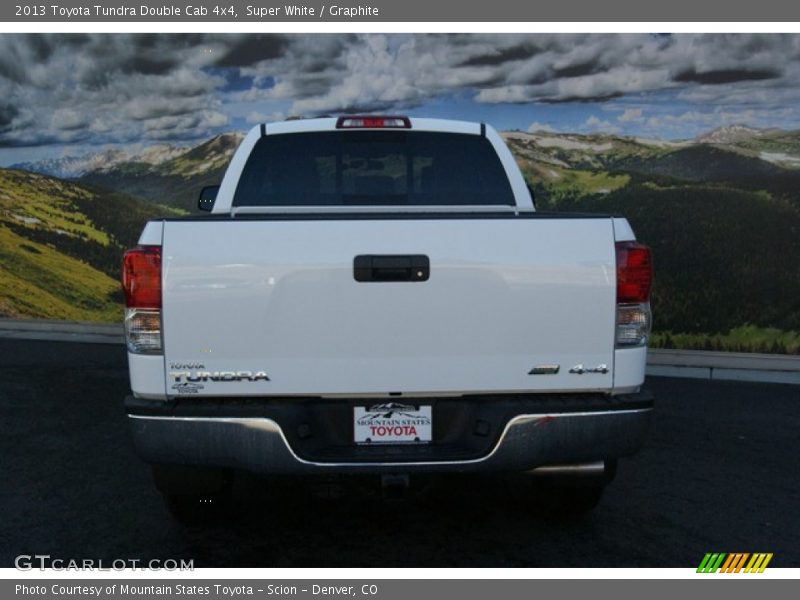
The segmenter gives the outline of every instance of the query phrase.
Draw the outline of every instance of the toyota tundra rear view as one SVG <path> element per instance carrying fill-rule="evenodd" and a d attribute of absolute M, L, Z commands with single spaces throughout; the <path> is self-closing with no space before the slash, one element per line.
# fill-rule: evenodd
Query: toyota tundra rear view
<path fill-rule="evenodd" d="M 583 481 L 560 497 L 563 506 L 583 511 L 595 505 L 619 458 L 633 454 L 643 444 L 653 400 L 642 388 L 650 323 L 651 256 L 624 218 L 611 215 L 537 212 L 524 179 L 501 137 L 490 126 L 478 123 L 389 116 L 348 116 L 266 124 L 251 129 L 234 155 L 219 188 L 204 190 L 199 203 L 209 214 L 148 222 L 137 245 L 124 256 L 125 323 L 132 393 L 125 401 L 137 451 L 154 469 L 156 482 L 176 515 L 225 492 L 235 471 L 276 474 L 356 473 L 390 477 L 449 472 L 527 472 Z"/>

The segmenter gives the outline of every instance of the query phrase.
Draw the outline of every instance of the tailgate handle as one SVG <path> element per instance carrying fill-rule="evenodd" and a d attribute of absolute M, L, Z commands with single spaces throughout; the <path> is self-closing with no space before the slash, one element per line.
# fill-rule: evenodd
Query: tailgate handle
<path fill-rule="evenodd" d="M 401 282 L 428 281 L 430 272 L 430 262 L 428 256 L 424 255 L 359 255 L 354 258 L 354 277 L 357 282 Z"/>

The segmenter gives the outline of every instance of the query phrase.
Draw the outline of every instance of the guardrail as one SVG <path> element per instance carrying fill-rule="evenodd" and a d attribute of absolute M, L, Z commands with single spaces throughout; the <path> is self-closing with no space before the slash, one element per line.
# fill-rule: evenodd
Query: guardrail
<path fill-rule="evenodd" d="M 648 353 L 647 374 L 657 376 L 695 378 L 717 380 L 729 380 L 800 384 L 800 356 L 687 350 L 657 349 L 650 349 Z"/>
<path fill-rule="evenodd" d="M 31 320 L 0 319 L 0 338 L 78 342 L 118 344 L 124 344 L 124 332 L 121 324 L 107 324 L 87 322 L 35 319 Z"/>
<path fill-rule="evenodd" d="M 684 350 L 652 349 L 648 352 L 647 375 L 699 379 L 749 381 L 777 383 L 800 384 L 800 356 Z M 0 338 L 115 344 L 125 343 L 122 325 L 92 323 L 72 321 L 0 319 Z"/>

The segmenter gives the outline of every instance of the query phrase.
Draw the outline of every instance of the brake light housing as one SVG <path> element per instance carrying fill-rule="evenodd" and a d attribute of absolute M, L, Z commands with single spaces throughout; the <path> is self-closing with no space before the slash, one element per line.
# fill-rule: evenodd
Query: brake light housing
<path fill-rule="evenodd" d="M 125 316 L 125 329 L 128 351 L 134 354 L 159 354 L 163 353 L 161 312 L 162 306 L 162 255 L 160 246 L 138 246 L 125 252 L 122 267 L 122 285 L 126 303 Z"/>
<path fill-rule="evenodd" d="M 653 273 L 652 256 L 650 248 L 643 244 L 633 241 L 616 242 L 616 290 L 617 294 L 616 323 L 616 337 L 615 344 L 617 348 L 625 348 L 646 346 L 652 327 L 652 315 L 650 305 L 650 295 L 652 287 Z"/>
<path fill-rule="evenodd" d="M 617 295 L 617 303 L 632 302 L 649 302 L 652 283 L 652 261 L 650 248 L 637 242 L 626 241 L 616 243 Z"/>
<path fill-rule="evenodd" d="M 371 116 L 350 115 L 339 117 L 336 124 L 336 129 L 411 129 L 411 123 L 409 118 L 405 116 Z"/>

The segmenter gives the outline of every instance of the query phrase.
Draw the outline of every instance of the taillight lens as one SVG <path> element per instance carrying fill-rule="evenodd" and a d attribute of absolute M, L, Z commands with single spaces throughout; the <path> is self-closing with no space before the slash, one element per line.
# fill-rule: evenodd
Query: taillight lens
<path fill-rule="evenodd" d="M 617 303 L 648 302 L 652 283 L 652 264 L 650 248 L 637 242 L 616 242 L 617 296 Z"/>
<path fill-rule="evenodd" d="M 126 301 L 126 306 L 130 308 L 161 308 L 161 246 L 138 246 L 125 252 L 123 259 L 122 283 Z"/>
<path fill-rule="evenodd" d="M 616 338 L 616 347 L 620 348 L 646 346 L 652 326 L 652 316 L 649 302 L 653 275 L 651 251 L 647 246 L 634 241 L 616 242 L 617 299 Z"/>
<path fill-rule="evenodd" d="M 649 303 L 641 303 L 639 304 L 623 304 L 617 305 L 616 334 L 616 347 L 620 348 L 629 347 L 634 347 L 646 345 L 651 329 L 652 321 L 652 317 Z"/>
<path fill-rule="evenodd" d="M 125 321 L 126 340 L 129 352 L 137 354 L 160 354 L 162 350 L 161 323 L 162 290 L 161 281 L 161 246 L 139 246 L 127 251 L 123 257 L 122 284 L 126 302 Z"/>

